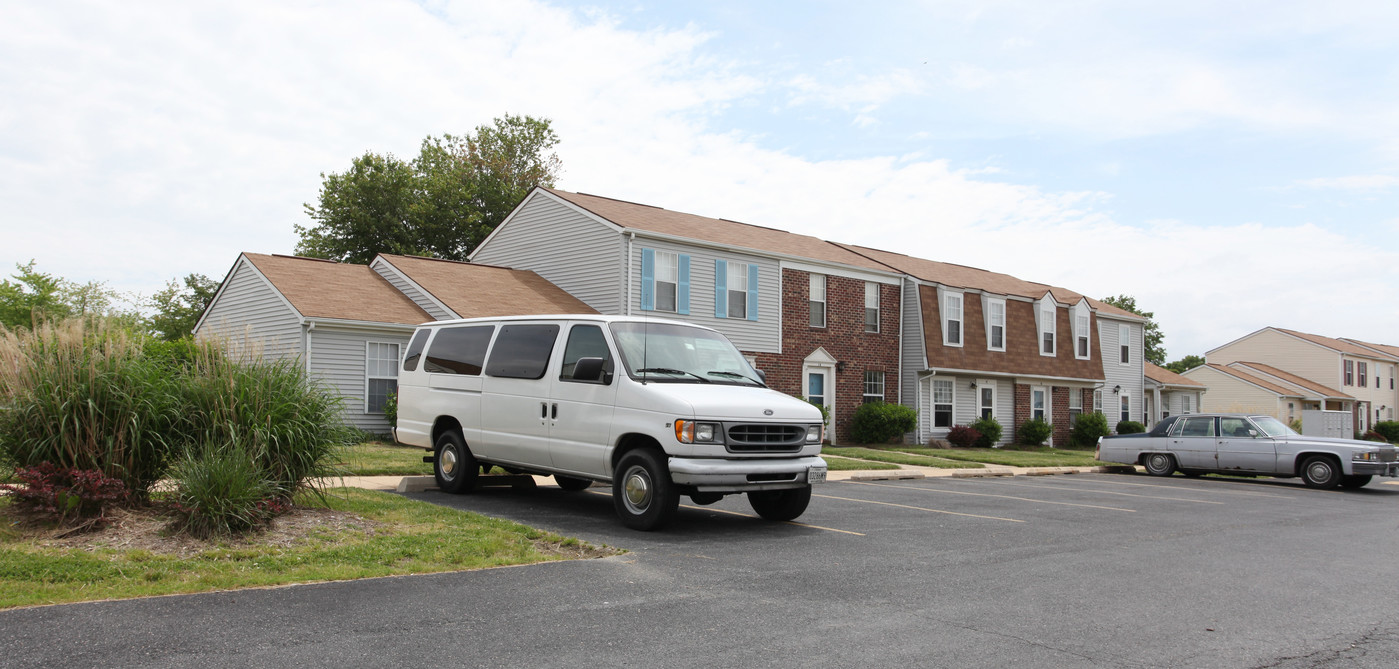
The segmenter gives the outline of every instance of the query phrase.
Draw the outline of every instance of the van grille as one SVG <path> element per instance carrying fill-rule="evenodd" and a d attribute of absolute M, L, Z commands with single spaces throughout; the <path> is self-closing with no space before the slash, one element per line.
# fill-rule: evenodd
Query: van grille
<path fill-rule="evenodd" d="M 806 433 L 805 426 L 775 424 L 726 424 L 726 441 L 727 449 L 732 452 L 798 452 L 804 444 Z"/>

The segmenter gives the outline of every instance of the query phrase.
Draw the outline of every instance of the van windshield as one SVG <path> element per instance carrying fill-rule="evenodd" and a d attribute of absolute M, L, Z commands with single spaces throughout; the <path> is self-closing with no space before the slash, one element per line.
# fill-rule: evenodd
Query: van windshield
<path fill-rule="evenodd" d="M 629 375 L 637 380 L 682 383 L 712 383 L 750 385 L 762 385 L 756 373 L 736 348 L 719 333 L 689 326 L 665 323 L 615 322 L 610 327 L 623 363 Z"/>

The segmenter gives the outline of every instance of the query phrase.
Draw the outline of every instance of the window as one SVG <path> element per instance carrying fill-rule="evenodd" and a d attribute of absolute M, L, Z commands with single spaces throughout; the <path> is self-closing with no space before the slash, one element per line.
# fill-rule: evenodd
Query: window
<path fill-rule="evenodd" d="M 865 371 L 864 376 L 863 403 L 880 402 L 884 401 L 884 388 L 885 374 L 881 371 Z"/>
<path fill-rule="evenodd" d="M 500 334 L 485 367 L 485 373 L 491 377 L 528 379 L 539 379 L 543 377 L 560 327 L 555 324 L 509 324 L 501 327 Z"/>
<path fill-rule="evenodd" d="M 1295 404 L 1289 401 L 1288 405 L 1288 419 L 1289 423 L 1295 420 Z"/>
<path fill-rule="evenodd" d="M 988 315 L 987 345 L 989 350 L 1005 351 L 1006 303 L 1004 299 L 988 299 L 986 311 Z"/>
<path fill-rule="evenodd" d="M 488 347 L 494 330 L 494 326 L 472 326 L 443 328 L 438 330 L 429 348 L 426 360 L 423 367 L 426 372 L 434 373 L 472 375 L 480 375 Z"/>
<path fill-rule="evenodd" d="M 1214 417 L 1189 417 L 1176 421 L 1171 430 L 1171 436 L 1196 437 L 1215 437 L 1215 422 Z"/>
<path fill-rule="evenodd" d="M 1125 365 L 1130 364 L 1131 327 L 1125 324 L 1119 324 L 1119 335 L 1120 364 Z"/>
<path fill-rule="evenodd" d="M 1120 421 L 1126 421 L 1130 420 L 1130 396 L 1126 394 L 1120 396 Z"/>
<path fill-rule="evenodd" d="M 690 255 L 645 248 L 642 250 L 641 295 L 641 309 L 647 311 L 662 311 L 685 315 L 689 314 L 690 291 Z"/>
<path fill-rule="evenodd" d="M 1362 361 L 1357 363 L 1358 373 L 1358 385 L 1362 387 L 1368 387 L 1367 370 L 1367 363 Z"/>
<path fill-rule="evenodd" d="M 825 399 L 826 395 L 824 387 L 825 373 L 809 373 L 807 386 L 807 400 L 814 405 L 825 407 L 826 403 Z"/>
<path fill-rule="evenodd" d="M 1344 385 L 1349 386 L 1354 386 L 1353 379 L 1353 361 L 1349 360 L 1345 360 L 1343 364 L 1344 368 Z"/>
<path fill-rule="evenodd" d="M 1052 298 L 1043 299 L 1038 308 L 1038 325 L 1040 336 L 1040 355 L 1051 356 L 1056 355 L 1056 336 L 1057 332 L 1056 317 L 1056 305 Z"/>
<path fill-rule="evenodd" d="M 1032 388 L 1031 393 L 1031 419 L 1046 420 L 1047 415 L 1046 410 L 1046 401 L 1047 391 L 1042 388 Z"/>
<path fill-rule="evenodd" d="M 1093 410 L 1097 413 L 1103 413 L 1103 392 L 1100 388 L 1093 392 Z"/>
<path fill-rule="evenodd" d="M 1388 369 L 1389 373 L 1389 389 L 1394 390 L 1395 388 L 1395 368 L 1391 365 Z"/>
<path fill-rule="evenodd" d="M 366 342 L 366 404 L 365 413 L 374 414 L 383 414 L 388 395 L 397 393 L 397 381 L 400 344 L 393 343 Z"/>
<path fill-rule="evenodd" d="M 809 277 L 809 326 L 815 328 L 826 328 L 826 276 L 812 273 Z"/>
<path fill-rule="evenodd" d="M 1182 395 L 1181 400 L 1182 414 L 1188 414 L 1193 413 L 1192 403 L 1193 397 L 1190 395 Z M 1289 410 L 1291 410 L 1292 405 L 1289 403 Z"/>
<path fill-rule="evenodd" d="M 953 346 L 962 346 L 963 297 L 962 293 L 945 293 L 944 298 L 943 310 L 944 332 L 944 345 Z"/>
<path fill-rule="evenodd" d="M 1083 411 L 1083 402 L 1081 389 L 1071 388 L 1069 396 L 1069 404 L 1070 426 L 1075 425 L 1079 417 Z"/>
<path fill-rule="evenodd" d="M 403 371 L 414 371 L 418 368 L 419 361 L 427 340 L 431 332 L 429 329 L 421 329 L 416 332 L 411 341 L 406 355 L 403 362 Z"/>
<path fill-rule="evenodd" d="M 878 283 L 870 282 L 865 283 L 865 331 L 875 333 L 880 332 L 880 287 Z"/>
<path fill-rule="evenodd" d="M 613 365 L 607 343 L 600 327 L 593 325 L 576 325 L 570 330 L 562 361 L 560 379 L 566 381 L 573 381 L 574 368 L 581 357 L 604 358 L 604 378 L 587 383 L 602 383 L 613 370 Z"/>
<path fill-rule="evenodd" d="M 950 428 L 953 424 L 953 380 L 935 379 L 933 383 L 933 405 L 934 423 L 933 428 Z"/>
<path fill-rule="evenodd" d="M 727 287 L 728 291 L 727 304 L 727 318 L 746 319 L 748 314 L 747 299 L 749 289 L 748 280 L 749 265 L 745 263 L 729 262 L 727 266 Z"/>
<path fill-rule="evenodd" d="M 1091 319 L 1089 308 L 1085 302 L 1080 302 L 1074 309 L 1074 320 L 1075 356 L 1079 359 L 1091 359 L 1090 329 Z"/>
<path fill-rule="evenodd" d="M 985 419 L 994 418 L 995 414 L 996 394 L 996 383 L 991 380 L 983 379 L 977 381 L 978 406 L 980 418 Z"/>

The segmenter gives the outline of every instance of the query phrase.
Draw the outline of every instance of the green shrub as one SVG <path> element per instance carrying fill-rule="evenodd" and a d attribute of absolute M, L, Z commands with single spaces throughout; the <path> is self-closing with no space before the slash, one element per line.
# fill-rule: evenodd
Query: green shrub
<path fill-rule="evenodd" d="M 823 425 L 827 431 L 829 430 L 830 416 L 828 408 L 824 405 L 809 399 L 803 396 L 798 396 L 799 399 L 807 402 L 818 409 L 821 412 Z"/>
<path fill-rule="evenodd" d="M 949 443 L 958 448 L 970 448 L 981 438 L 981 434 L 972 427 L 964 426 L 955 426 L 950 429 L 946 438 Z"/>
<path fill-rule="evenodd" d="M 1142 433 L 1146 431 L 1145 426 L 1139 422 L 1129 420 L 1125 421 L 1120 421 L 1116 426 L 1116 430 L 1117 434 L 1131 434 Z"/>
<path fill-rule="evenodd" d="M 397 395 L 395 391 L 387 393 L 383 410 L 386 420 L 391 428 L 396 427 L 397 419 Z"/>
<path fill-rule="evenodd" d="M 1000 440 L 1003 433 L 1003 429 L 1000 423 L 993 417 L 984 417 L 972 422 L 969 426 L 978 432 L 980 436 L 976 441 L 975 446 L 979 448 L 993 448 Z"/>
<path fill-rule="evenodd" d="M 880 402 L 870 402 L 861 405 L 854 414 L 851 425 L 851 437 L 858 444 L 883 444 L 914 430 L 917 422 L 917 411 L 900 404 Z"/>
<path fill-rule="evenodd" d="M 1384 443 L 1388 443 L 1388 441 L 1384 435 L 1372 429 L 1370 429 L 1359 438 L 1362 440 Z"/>
<path fill-rule="evenodd" d="M 1303 424 L 1302 419 L 1298 418 L 1293 418 L 1292 420 L 1288 421 L 1287 425 L 1295 432 L 1302 433 L 1303 428 Z"/>
<path fill-rule="evenodd" d="M 1091 447 L 1096 444 L 1099 437 L 1110 435 L 1106 417 L 1101 413 L 1094 411 L 1079 415 L 1072 429 L 1070 440 L 1071 445 L 1081 448 Z"/>
<path fill-rule="evenodd" d="M 272 517 L 286 508 L 287 491 L 273 483 L 259 464 L 260 454 L 239 443 L 205 443 L 189 449 L 172 467 L 171 477 L 175 484 L 172 505 L 176 512 L 175 529 L 203 538 L 219 535 L 242 533 L 261 526 Z"/>
<path fill-rule="evenodd" d="M 1382 421 L 1376 423 L 1373 427 L 1374 431 L 1382 435 L 1389 443 L 1399 443 L 1399 421 Z"/>
<path fill-rule="evenodd" d="M 1017 431 L 1017 437 L 1020 444 L 1031 446 L 1041 446 L 1051 437 L 1053 429 L 1052 424 L 1041 418 L 1037 418 L 1024 422 Z"/>

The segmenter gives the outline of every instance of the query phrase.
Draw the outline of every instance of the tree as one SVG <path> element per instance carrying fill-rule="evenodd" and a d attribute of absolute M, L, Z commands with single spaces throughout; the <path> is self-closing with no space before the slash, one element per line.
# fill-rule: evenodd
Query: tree
<path fill-rule="evenodd" d="M 1178 374 L 1202 365 L 1206 362 L 1205 358 L 1193 354 L 1188 355 L 1181 359 L 1165 365 L 1165 368 Z"/>
<path fill-rule="evenodd" d="M 0 325 L 14 329 L 31 327 L 38 323 L 75 316 L 112 316 L 122 318 L 132 326 L 139 322 L 139 315 L 134 309 L 122 309 L 118 305 L 128 299 L 118 292 L 107 287 L 105 282 L 91 281 L 82 285 L 36 270 L 36 261 L 32 260 L 26 264 L 16 264 L 18 273 L 11 276 L 15 281 L 0 279 Z"/>
<path fill-rule="evenodd" d="M 183 280 L 183 288 L 178 280 L 169 280 L 164 289 L 155 293 L 148 304 L 156 311 L 147 321 L 149 329 L 161 339 L 172 341 L 191 335 L 194 326 L 213 298 L 219 287 L 219 283 L 202 274 L 189 274 Z"/>
<path fill-rule="evenodd" d="M 1154 313 L 1141 311 L 1136 305 L 1135 298 L 1127 295 L 1103 298 L 1102 301 L 1148 319 L 1143 328 L 1144 336 L 1144 350 L 1146 360 L 1159 366 L 1164 366 L 1166 363 L 1163 342 L 1164 337 L 1154 319 Z"/>
<path fill-rule="evenodd" d="M 423 139 L 418 157 L 411 162 L 370 152 L 354 160 L 348 172 L 323 175 L 318 205 L 304 205 L 315 225 L 294 227 L 301 238 L 296 253 L 345 262 L 367 263 L 378 253 L 416 254 L 463 261 L 535 186 L 553 187 L 562 163 L 552 150 L 559 142 L 548 119 L 508 115 L 495 119 L 492 126 L 477 126 L 474 135 L 460 137 L 447 134 Z"/>

